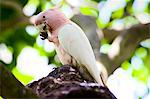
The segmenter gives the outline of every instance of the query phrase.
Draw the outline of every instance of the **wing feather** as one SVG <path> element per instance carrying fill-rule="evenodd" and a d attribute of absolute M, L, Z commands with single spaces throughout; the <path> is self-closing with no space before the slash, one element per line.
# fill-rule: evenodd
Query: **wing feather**
<path fill-rule="evenodd" d="M 83 65 L 87 68 L 90 73 L 96 80 L 101 79 L 98 76 L 100 75 L 100 71 L 98 69 L 96 65 L 96 62 L 94 54 L 91 46 L 89 41 L 84 33 L 81 28 L 74 23 L 73 22 L 71 23 L 64 25 L 66 26 L 61 27 L 61 28 L 58 33 L 58 38 L 61 45 L 64 49 L 67 52 L 73 57 L 76 59 L 79 64 Z"/>

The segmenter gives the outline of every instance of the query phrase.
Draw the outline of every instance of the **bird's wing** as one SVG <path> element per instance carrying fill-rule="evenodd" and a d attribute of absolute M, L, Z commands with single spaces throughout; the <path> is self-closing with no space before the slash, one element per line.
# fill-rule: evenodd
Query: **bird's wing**
<path fill-rule="evenodd" d="M 58 33 L 58 37 L 60 44 L 64 49 L 67 52 L 78 61 L 80 65 L 81 64 L 85 66 L 88 70 L 93 77 L 98 79 L 99 78 L 94 76 L 96 76 L 100 75 L 100 71 L 97 66 L 96 63 L 95 57 L 91 46 L 89 41 L 86 36 L 82 30 L 79 26 L 72 22 L 72 23 L 67 24 L 60 28 L 60 29 Z"/>

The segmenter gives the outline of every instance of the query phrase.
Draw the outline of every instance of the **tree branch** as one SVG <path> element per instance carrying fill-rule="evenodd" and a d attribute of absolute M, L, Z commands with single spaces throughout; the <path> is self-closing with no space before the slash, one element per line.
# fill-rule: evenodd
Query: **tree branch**
<path fill-rule="evenodd" d="M 135 26 L 134 26 L 129 29 L 122 31 L 120 33 L 115 39 L 112 44 L 111 47 L 110 52 L 109 50 L 108 55 L 104 54 L 101 53 L 100 56 L 100 60 L 103 65 L 107 68 L 108 74 L 111 74 L 116 68 L 120 66 L 120 65 L 124 60 L 128 59 L 132 56 L 134 51 L 135 51 L 136 48 L 142 40 L 144 40 L 148 38 L 150 38 L 150 24 L 142 25 L 144 24 L 140 24 Z"/>
<path fill-rule="evenodd" d="M 2 20 L 0 25 L 1 31 L 2 32 L 10 28 L 16 27 L 20 26 L 18 27 L 23 26 L 29 24 L 31 24 L 29 20 L 29 17 L 25 16 L 22 11 L 22 6 L 20 4 L 13 0 L 3 0 L 0 2 L 0 6 L 3 7 L 10 9 L 13 9 L 17 15 L 17 16 L 10 18 L 12 19 Z M 10 16 L 9 13 L 8 16 Z"/>
<path fill-rule="evenodd" d="M 34 94 L 31 90 L 27 88 L 15 78 L 13 74 L 7 70 L 5 66 L 0 63 L 0 74 L 1 72 L 0 77 L 0 96 L 2 96 L 4 98 L 38 98 L 38 96 Z"/>
<path fill-rule="evenodd" d="M 75 66 L 69 65 L 62 65 L 61 67 L 57 68 L 54 69 L 47 77 L 43 77 L 43 78 L 37 81 L 31 83 L 27 86 L 30 88 L 38 95 L 41 96 L 42 99 L 70 99 L 72 98 L 91 99 L 95 98 L 100 99 L 116 99 L 116 98 L 109 90 L 106 86 L 102 86 L 96 83 L 92 83 L 95 81 L 91 81 L 83 77 L 83 76 L 80 72 Z"/>

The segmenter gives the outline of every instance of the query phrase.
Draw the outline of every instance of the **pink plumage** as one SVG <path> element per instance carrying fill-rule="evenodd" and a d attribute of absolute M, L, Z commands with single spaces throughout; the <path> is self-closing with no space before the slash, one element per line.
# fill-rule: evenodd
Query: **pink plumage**
<path fill-rule="evenodd" d="M 69 19 L 65 17 L 66 16 L 57 9 L 50 9 L 48 10 L 47 10 L 44 12 L 39 13 L 37 17 L 36 16 L 35 24 L 36 26 L 42 24 L 41 22 L 45 22 L 47 26 L 48 25 L 50 28 L 49 32 L 50 30 L 52 34 L 54 30 L 55 31 L 59 28 L 65 24 L 69 23 Z"/>

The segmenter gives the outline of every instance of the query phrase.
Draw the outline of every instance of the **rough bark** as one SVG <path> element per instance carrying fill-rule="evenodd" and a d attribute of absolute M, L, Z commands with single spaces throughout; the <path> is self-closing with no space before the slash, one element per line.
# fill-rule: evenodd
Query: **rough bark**
<path fill-rule="evenodd" d="M 56 69 L 52 72 L 46 77 L 43 78 L 28 85 L 28 87 L 32 89 L 35 93 L 45 99 L 58 99 L 75 98 L 91 98 L 91 99 L 95 98 L 100 99 L 116 99 L 114 95 L 111 93 L 107 87 L 104 87 L 96 83 L 94 83 L 88 80 L 85 80 L 80 74 L 77 69 L 69 65 L 65 65 L 58 68 Z"/>
<path fill-rule="evenodd" d="M 36 99 L 40 97 L 42 99 L 56 99 L 75 98 L 89 98 L 94 99 L 92 98 L 107 99 L 116 99 L 114 95 L 111 93 L 107 87 L 104 87 L 96 83 L 90 81 L 86 79 L 86 81 L 80 74 L 77 69 L 69 65 L 65 65 L 61 67 L 57 68 L 48 75 L 48 76 L 41 79 L 32 83 L 27 86 L 22 85 L 13 75 L 12 73 L 7 70 L 5 66 L 1 65 L 0 66 L 0 71 L 1 75 L 0 85 L 0 96 L 7 99 L 8 98 L 21 98 L 25 99 L 36 98 Z"/>

